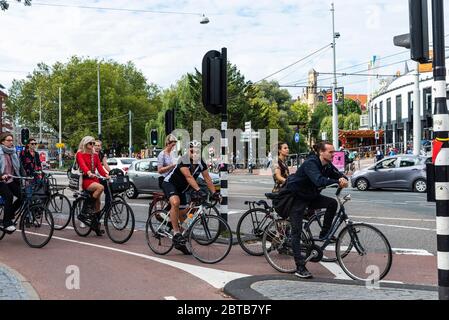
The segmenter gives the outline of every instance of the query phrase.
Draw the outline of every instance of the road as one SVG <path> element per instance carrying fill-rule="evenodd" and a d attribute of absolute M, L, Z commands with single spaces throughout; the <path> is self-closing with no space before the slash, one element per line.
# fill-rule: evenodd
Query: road
<path fill-rule="evenodd" d="M 190 256 L 185 256 L 174 250 L 164 256 L 158 256 L 152 253 L 147 246 L 142 228 L 147 217 L 149 196 L 139 196 L 139 199 L 129 200 L 138 222 L 134 236 L 124 245 L 113 244 L 106 236 L 98 237 L 91 235 L 85 238 L 78 237 L 71 228 L 61 231 L 56 231 L 50 243 L 44 249 L 32 249 L 27 247 L 18 232 L 4 238 L 0 243 L 2 262 L 17 270 L 29 280 L 42 299 L 192 299 L 196 300 L 211 299 L 230 299 L 222 291 L 223 285 L 234 279 L 251 275 L 276 274 L 263 257 L 252 257 L 244 253 L 237 244 L 226 259 L 216 265 L 204 265 Z M 384 232 L 394 249 L 393 267 L 386 280 L 390 281 L 417 284 L 436 284 L 436 257 L 435 205 L 426 202 L 426 195 L 409 192 L 395 191 L 379 191 L 359 192 L 352 189 L 343 191 L 351 194 L 353 199 L 346 206 L 348 213 L 353 220 L 370 222 Z M 234 231 L 238 220 L 245 209 L 244 200 L 264 199 L 263 194 L 270 191 L 272 186 L 271 176 L 231 175 L 229 184 L 230 190 L 230 208 L 229 223 Z M 342 273 L 337 264 L 313 263 L 309 268 L 316 277 L 344 279 L 346 276 Z M 71 272 L 77 273 L 79 269 L 80 289 L 70 287 Z M 61 176 L 57 179 L 61 183 L 66 183 L 66 177 Z M 330 189 L 323 192 L 331 196 L 335 189 Z"/>

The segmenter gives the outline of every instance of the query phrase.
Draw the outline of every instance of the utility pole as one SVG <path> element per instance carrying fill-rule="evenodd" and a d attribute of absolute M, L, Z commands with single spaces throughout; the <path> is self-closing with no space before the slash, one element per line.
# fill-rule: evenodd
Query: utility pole
<path fill-rule="evenodd" d="M 39 112 L 39 143 L 42 144 L 42 108 L 41 99 L 41 95 L 39 95 L 39 107 L 40 105 Z"/>
<path fill-rule="evenodd" d="M 339 147 L 338 134 L 338 111 L 336 103 L 336 89 L 337 85 L 336 70 L 336 44 L 335 21 L 334 14 L 335 10 L 334 7 L 334 3 L 331 4 L 332 20 L 332 27 L 333 35 L 332 33 L 333 40 L 332 44 L 333 50 L 333 60 L 334 78 L 332 90 L 332 135 L 334 147 L 337 151 Z"/>
<path fill-rule="evenodd" d="M 130 109 L 129 111 L 129 156 L 131 159 L 132 155 L 132 113 Z"/>
<path fill-rule="evenodd" d="M 442 143 L 441 149 L 435 159 L 435 188 L 437 239 L 437 256 L 438 274 L 439 300 L 449 300 L 449 116 L 446 101 L 446 76 L 445 53 L 444 16 L 444 9 L 443 0 L 432 0 L 433 36 L 433 73 L 434 81 L 433 92 L 435 107 L 435 113 L 433 116 L 433 126 L 435 138 L 434 143 Z"/>
<path fill-rule="evenodd" d="M 421 139 L 421 131 L 420 108 L 420 100 L 419 77 L 419 62 L 417 62 L 416 67 L 415 78 L 413 98 L 413 155 L 420 155 Z"/>
<path fill-rule="evenodd" d="M 59 146 L 58 150 L 59 156 L 59 166 L 61 169 L 62 165 L 62 150 L 61 146 L 62 140 L 62 117 L 61 98 L 61 87 L 59 87 Z"/>
<path fill-rule="evenodd" d="M 98 63 L 97 68 L 97 86 L 98 104 L 98 138 L 101 142 L 102 139 L 101 134 L 101 116 L 100 97 L 100 63 Z"/>

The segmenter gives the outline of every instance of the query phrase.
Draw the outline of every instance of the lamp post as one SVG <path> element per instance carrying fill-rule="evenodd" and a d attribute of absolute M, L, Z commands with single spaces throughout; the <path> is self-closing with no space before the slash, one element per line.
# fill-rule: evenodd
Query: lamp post
<path fill-rule="evenodd" d="M 98 63 L 97 68 L 97 83 L 98 109 L 97 113 L 98 117 L 98 138 L 101 142 L 102 139 L 101 134 L 101 116 L 100 97 L 100 63 Z"/>
<path fill-rule="evenodd" d="M 331 4 L 332 20 L 332 34 L 333 40 L 332 44 L 333 52 L 333 65 L 334 73 L 333 71 L 334 79 L 332 89 L 332 135 L 334 147 L 337 151 L 339 147 L 338 134 L 338 111 L 336 103 L 336 89 L 337 85 L 336 70 L 336 39 L 340 37 L 340 34 L 337 32 L 335 32 L 334 3 Z"/>

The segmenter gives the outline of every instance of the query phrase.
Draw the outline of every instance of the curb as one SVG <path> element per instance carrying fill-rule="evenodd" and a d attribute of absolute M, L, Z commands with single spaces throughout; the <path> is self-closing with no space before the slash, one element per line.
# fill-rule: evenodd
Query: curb
<path fill-rule="evenodd" d="M 317 283 L 358 286 L 365 287 L 366 283 L 362 281 L 350 280 L 344 280 L 320 278 L 316 278 L 305 280 L 299 279 L 293 275 L 259 275 L 257 276 L 252 276 L 233 280 L 226 284 L 223 290 L 228 295 L 239 300 L 270 300 L 270 299 L 257 291 L 251 288 L 254 283 L 272 280 L 282 280 L 312 283 Z M 382 282 L 379 285 L 381 289 L 396 289 L 413 290 L 439 292 L 437 286 L 432 286 L 409 284 L 386 283 Z"/>
<path fill-rule="evenodd" d="M 17 271 L 0 262 L 0 269 L 4 269 L 8 273 L 14 277 L 19 282 L 26 293 L 28 297 L 27 301 L 28 300 L 40 300 L 40 298 L 37 292 L 28 280 L 22 275 Z"/>

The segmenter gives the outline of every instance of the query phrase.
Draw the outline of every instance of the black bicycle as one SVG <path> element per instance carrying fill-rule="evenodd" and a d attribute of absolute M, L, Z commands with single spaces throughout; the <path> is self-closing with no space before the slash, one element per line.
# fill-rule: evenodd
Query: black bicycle
<path fill-rule="evenodd" d="M 245 252 L 251 255 L 258 256 L 264 255 L 262 241 L 263 235 L 267 226 L 272 222 L 276 215 L 273 207 L 268 204 L 264 199 L 259 201 L 245 201 L 244 203 L 249 206 L 249 209 L 243 213 L 238 222 L 236 231 L 238 243 Z M 304 221 L 306 222 L 309 217 L 309 210 L 305 209 Z M 314 214 L 323 213 L 324 215 L 324 209 L 314 210 Z M 319 233 L 320 230 L 313 229 L 314 231 Z"/>
<path fill-rule="evenodd" d="M 91 198 L 92 193 L 88 191 L 75 191 L 74 196 L 76 199 L 73 204 L 71 214 L 72 222 L 75 232 L 80 236 L 87 237 L 96 226 L 96 221 L 98 221 L 98 227 L 102 226 L 100 220 L 104 217 L 104 225 L 108 236 L 114 243 L 122 244 L 128 241 L 131 237 L 134 231 L 135 223 L 135 217 L 132 209 L 125 201 L 120 198 L 112 198 L 111 203 L 106 203 L 98 213 L 90 214 L 83 212 L 85 206 L 84 204 L 87 199 Z M 79 220 L 79 216 L 81 213 L 89 218 L 91 222 L 90 224 Z M 108 182 L 105 192 L 111 192 L 110 184 Z M 99 179 L 106 180 L 105 177 L 97 176 Z"/>
<path fill-rule="evenodd" d="M 62 230 L 67 227 L 71 220 L 71 203 L 68 197 L 64 195 L 65 186 L 58 185 L 56 180 L 51 173 L 43 173 L 49 182 L 50 196 L 47 202 L 47 207 L 50 211 L 54 219 L 54 226 L 55 230 Z"/>
<path fill-rule="evenodd" d="M 42 248 L 49 242 L 52 237 L 54 230 L 54 224 L 53 217 L 46 205 L 46 201 L 48 201 L 48 194 L 39 192 L 46 189 L 49 186 L 45 186 L 46 181 L 43 179 L 36 179 L 32 177 L 26 177 L 10 176 L 21 181 L 21 185 L 22 203 L 15 216 L 13 223 L 15 225 L 19 224 L 23 239 L 31 248 Z M 3 225 L 4 211 L 4 203 L 0 205 L 0 225 Z M 9 232 L 1 227 L 0 228 L 0 240 L 7 234 L 11 234 L 14 232 Z"/>
<path fill-rule="evenodd" d="M 318 262 L 323 261 L 324 252 L 331 243 L 334 236 L 339 233 L 334 247 L 336 260 L 346 274 L 354 280 L 368 281 L 375 275 L 376 280 L 382 280 L 388 273 L 392 264 L 392 251 L 389 241 L 381 231 L 371 225 L 364 223 L 355 223 L 351 221 L 346 213 L 344 204 L 352 199 L 349 194 L 341 198 L 340 194 L 343 189 L 337 188 L 336 197 L 340 207 L 335 217 L 330 231 L 324 239 L 320 239 L 313 230 L 313 226 L 322 224 L 323 213 L 317 214 L 306 223 L 301 236 L 301 251 L 306 258 L 306 262 Z M 293 273 L 297 269 L 293 257 L 290 220 L 275 218 L 266 228 L 263 236 L 262 243 L 265 256 L 270 265 L 280 272 Z"/>

